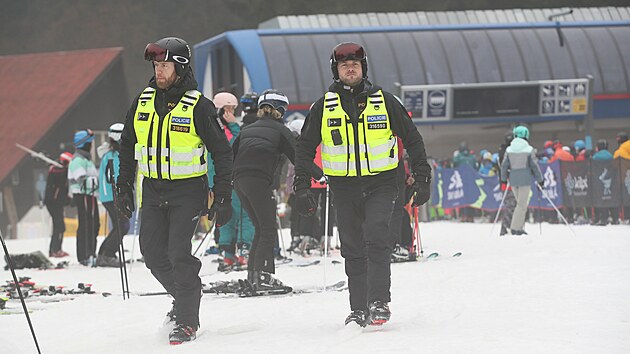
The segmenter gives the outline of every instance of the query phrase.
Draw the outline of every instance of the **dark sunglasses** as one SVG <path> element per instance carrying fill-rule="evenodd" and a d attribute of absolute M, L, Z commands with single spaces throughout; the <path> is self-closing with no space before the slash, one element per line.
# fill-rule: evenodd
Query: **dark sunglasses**
<path fill-rule="evenodd" d="M 334 55 L 335 61 L 354 60 L 363 60 L 367 57 L 364 50 L 363 47 L 355 43 L 343 43 L 334 48 Z"/>

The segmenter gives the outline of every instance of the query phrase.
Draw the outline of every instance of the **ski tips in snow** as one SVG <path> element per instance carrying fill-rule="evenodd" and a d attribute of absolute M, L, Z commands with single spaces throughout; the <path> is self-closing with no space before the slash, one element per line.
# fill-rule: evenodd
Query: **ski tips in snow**
<path fill-rule="evenodd" d="M 435 260 L 439 259 L 440 257 L 440 253 L 436 252 L 432 252 L 423 259 L 424 261 Z M 456 252 L 451 255 L 451 258 L 456 258 L 461 257 L 463 253 L 460 251 Z"/>

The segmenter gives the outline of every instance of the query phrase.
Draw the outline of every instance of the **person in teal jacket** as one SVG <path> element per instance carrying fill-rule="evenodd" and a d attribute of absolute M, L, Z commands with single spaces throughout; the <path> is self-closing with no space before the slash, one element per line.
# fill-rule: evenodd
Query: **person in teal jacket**
<path fill-rule="evenodd" d="M 119 172 L 119 167 L 120 163 L 119 156 L 119 144 L 124 126 L 122 123 L 116 123 L 110 126 L 108 133 L 109 141 L 100 146 L 97 151 L 102 160 L 101 161 L 99 171 L 99 198 L 108 213 L 112 226 L 109 233 L 99 248 L 96 265 L 100 267 L 120 267 L 120 262 L 116 256 L 116 254 L 119 250 L 122 237 L 127 234 L 130 225 L 129 219 L 120 217 L 115 205 L 112 187 L 116 182 Z M 112 172 L 114 180 L 111 179 Z"/>
<path fill-rule="evenodd" d="M 223 260 L 219 264 L 219 271 L 227 271 L 237 268 L 244 268 L 247 263 L 249 250 L 253 240 L 255 230 L 252 222 L 245 210 L 241 207 L 241 202 L 234 190 L 232 193 L 232 217 L 228 223 L 219 227 L 215 234 L 215 238 L 218 231 L 218 239 L 215 239 L 223 256 Z M 231 145 L 239 134 L 241 129 L 237 122 L 234 114 L 238 104 L 237 97 L 228 92 L 220 92 L 214 96 L 213 101 L 218 111 L 218 120 L 230 144 Z M 211 188 L 214 174 L 214 167 L 210 153 L 208 154 L 208 175 Z"/>
<path fill-rule="evenodd" d="M 69 192 L 72 196 L 72 203 L 77 209 L 78 221 L 76 241 L 77 258 L 80 263 L 85 266 L 94 266 L 97 234 L 100 226 L 99 221 L 99 215 L 97 199 L 98 195 L 98 172 L 95 165 L 92 161 L 90 152 L 94 138 L 93 132 L 88 129 L 76 131 L 74 137 L 74 142 L 75 152 L 71 161 L 68 167 L 68 176 Z"/>

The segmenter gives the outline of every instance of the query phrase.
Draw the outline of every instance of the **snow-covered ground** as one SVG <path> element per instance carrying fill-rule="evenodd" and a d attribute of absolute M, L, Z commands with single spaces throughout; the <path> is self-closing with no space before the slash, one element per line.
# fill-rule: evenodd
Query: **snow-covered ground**
<path fill-rule="evenodd" d="M 566 226 L 543 224 L 541 236 L 538 224 L 525 226 L 530 236 L 508 237 L 489 236 L 491 225 L 436 222 L 420 225 L 425 255 L 436 250 L 441 255 L 437 260 L 392 265 L 392 319 L 381 328 L 343 327 L 343 320 L 349 311 L 347 291 L 260 298 L 222 298 L 215 295 L 204 295 L 201 306 L 201 327 L 196 341 L 176 347 L 169 346 L 167 338 L 169 329 L 161 325 L 172 301 L 164 296 L 121 298 L 119 269 L 84 268 L 72 256 L 69 270 L 18 270 L 18 276 L 30 276 L 37 284 L 75 287 L 78 282 L 92 283 L 94 290 L 114 292 L 114 296 L 82 295 L 74 300 L 51 303 L 29 302 L 34 327 L 43 353 L 395 353 L 630 353 L 630 226 L 573 226 L 575 237 Z M 343 264 L 331 264 L 332 259 L 341 259 L 337 253 L 330 256 L 328 263 L 304 268 L 281 265 L 277 270 L 278 279 L 297 288 L 323 285 L 325 276 L 327 284 L 345 279 Z M 35 350 L 25 315 L 0 315 L 0 353 L 31 353 Z M 128 267 L 131 292 L 157 291 L 161 288 L 141 262 Z M 243 272 L 218 273 L 211 257 L 203 257 L 202 279 L 203 283 L 245 276 Z M 16 253 L 48 249 L 48 239 L 7 240 L 10 251 Z M 66 238 L 63 249 L 73 254 L 74 239 Z M 1 270 L 0 281 L 11 279 L 9 271 Z M 450 257 L 456 250 L 464 253 L 459 259 Z M 133 238 L 127 237 L 127 248 L 131 251 Z M 19 301 L 11 300 L 9 306 L 19 308 Z"/>

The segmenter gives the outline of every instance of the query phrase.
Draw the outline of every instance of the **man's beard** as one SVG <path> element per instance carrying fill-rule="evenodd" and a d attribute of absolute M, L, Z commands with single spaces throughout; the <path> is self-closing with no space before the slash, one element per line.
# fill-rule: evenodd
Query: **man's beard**
<path fill-rule="evenodd" d="M 353 87 L 357 85 L 362 82 L 362 77 L 358 76 L 353 81 L 349 81 L 346 79 L 341 79 L 342 83 L 345 85 Z"/>
<path fill-rule="evenodd" d="M 169 88 L 177 79 L 179 77 L 175 74 L 174 73 L 171 77 L 167 78 L 164 80 L 158 80 L 156 77 L 156 83 L 159 89 L 165 89 Z"/>

